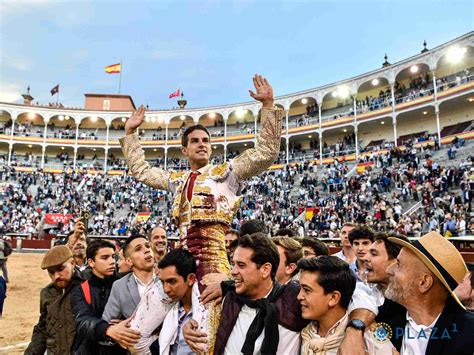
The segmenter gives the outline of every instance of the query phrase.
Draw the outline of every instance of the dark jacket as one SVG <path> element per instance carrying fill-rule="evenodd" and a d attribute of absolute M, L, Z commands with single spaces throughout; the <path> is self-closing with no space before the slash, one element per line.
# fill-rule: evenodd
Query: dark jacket
<path fill-rule="evenodd" d="M 460 307 L 452 297 L 450 297 L 435 325 L 426 350 L 426 354 L 433 355 L 472 355 L 474 352 L 474 313 L 465 310 Z M 394 346 L 400 351 L 402 344 L 403 336 L 397 336 L 397 330 L 400 335 L 402 330 L 405 329 L 406 322 L 406 312 L 401 312 L 391 319 L 383 320 L 391 327 L 393 334 L 391 341 Z"/>
<path fill-rule="evenodd" d="M 38 324 L 34 327 L 31 341 L 24 355 L 43 355 L 47 349 L 49 355 L 65 355 L 70 353 L 75 334 L 75 326 L 72 312 L 71 301 L 71 291 L 84 280 L 81 273 L 75 270 L 71 284 L 64 290 L 58 288 L 52 283 L 41 290 L 40 297 L 40 316 Z"/>
<path fill-rule="evenodd" d="M 397 317 L 401 314 L 406 314 L 406 308 L 399 304 L 387 298 L 386 297 L 382 306 L 378 307 L 378 314 L 375 319 L 376 322 L 383 322 L 388 324 L 393 318 Z"/>
<path fill-rule="evenodd" d="M 301 308 L 297 298 L 300 288 L 298 282 L 291 282 L 283 286 L 284 290 L 280 296 L 275 302 L 277 310 L 278 324 L 294 332 L 299 332 L 310 322 L 301 318 Z M 226 293 L 222 309 L 221 319 L 217 333 L 214 354 L 218 355 L 223 354 L 229 337 L 235 325 L 241 309 L 243 305 L 238 300 L 236 296 L 235 290 L 231 289 Z"/>
<path fill-rule="evenodd" d="M 125 354 L 125 350 L 117 344 L 108 341 L 105 334 L 109 324 L 101 318 L 111 290 L 115 277 L 103 279 L 99 278 L 90 272 L 88 279 L 91 300 L 91 304 L 87 304 L 82 286 L 75 288 L 72 292 L 72 306 L 76 328 L 76 335 L 72 351 L 73 354 Z"/>

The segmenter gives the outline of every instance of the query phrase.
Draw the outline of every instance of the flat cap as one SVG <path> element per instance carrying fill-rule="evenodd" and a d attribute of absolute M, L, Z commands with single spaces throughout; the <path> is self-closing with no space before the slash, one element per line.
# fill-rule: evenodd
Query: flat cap
<path fill-rule="evenodd" d="M 45 269 L 63 264 L 65 262 L 69 259 L 73 257 L 71 250 L 67 246 L 61 245 L 59 246 L 55 246 L 48 251 L 44 257 L 41 264 L 41 269 Z"/>

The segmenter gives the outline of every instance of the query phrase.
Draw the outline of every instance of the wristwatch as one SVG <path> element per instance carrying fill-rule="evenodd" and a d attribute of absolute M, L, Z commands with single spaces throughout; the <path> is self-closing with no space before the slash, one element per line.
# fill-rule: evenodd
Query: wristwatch
<path fill-rule="evenodd" d="M 349 321 L 346 327 L 346 329 L 349 327 L 354 328 L 363 332 L 364 332 L 366 327 L 365 323 L 361 320 L 357 319 L 354 319 Z"/>

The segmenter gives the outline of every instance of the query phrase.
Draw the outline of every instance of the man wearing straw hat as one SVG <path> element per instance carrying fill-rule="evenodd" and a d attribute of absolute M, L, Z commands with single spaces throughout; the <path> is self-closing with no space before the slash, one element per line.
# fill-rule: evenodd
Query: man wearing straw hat
<path fill-rule="evenodd" d="M 467 312 L 453 291 L 463 279 L 468 271 L 461 255 L 449 241 L 436 232 L 430 232 L 411 244 L 406 241 L 396 238 L 389 238 L 390 241 L 403 246 L 397 258 L 397 262 L 387 268 L 387 272 L 390 278 L 389 285 L 385 293 L 386 297 L 404 306 L 408 311 L 399 315 L 389 322 L 392 332 L 391 342 L 403 355 L 410 354 L 420 355 L 425 354 L 435 355 L 448 354 L 474 354 L 474 313 Z"/>

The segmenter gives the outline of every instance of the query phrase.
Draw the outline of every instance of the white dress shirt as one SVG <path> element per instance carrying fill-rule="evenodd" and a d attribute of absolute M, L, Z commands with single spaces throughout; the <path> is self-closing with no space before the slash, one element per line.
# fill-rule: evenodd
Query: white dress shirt
<path fill-rule="evenodd" d="M 230 335 L 225 348 L 224 355 L 233 355 L 242 354 L 241 350 L 246 338 L 246 336 L 250 326 L 257 314 L 257 310 L 243 304 L 235 325 Z M 300 348 L 300 333 L 291 331 L 279 325 L 278 324 L 279 338 L 279 343 L 277 351 L 277 355 L 298 355 Z M 254 355 L 260 354 L 262 344 L 265 330 L 264 329 L 255 342 Z"/>
<path fill-rule="evenodd" d="M 401 351 L 400 355 L 425 355 L 428 344 L 433 328 L 438 320 L 441 313 L 434 320 L 431 324 L 427 326 L 423 325 L 419 325 L 411 318 L 407 312 L 406 319 L 407 317 L 407 322 L 405 327 L 404 334 Z"/>
<path fill-rule="evenodd" d="M 137 284 L 139 294 L 140 298 L 140 300 L 143 296 L 147 287 L 148 286 L 154 284 L 156 276 L 153 272 L 153 277 L 149 283 L 147 284 L 143 283 L 133 272 L 133 276 Z"/>
<path fill-rule="evenodd" d="M 256 309 L 243 305 L 237 318 L 236 323 L 229 337 L 224 351 L 224 355 L 233 355 L 242 354 L 241 350 L 246 338 L 247 333 L 253 321 L 257 314 L 257 309 Z M 279 325 L 278 324 L 279 338 L 279 344 L 277 350 L 277 355 L 298 355 L 300 350 L 300 333 L 291 331 Z M 254 351 L 254 355 L 259 355 L 264 338 L 265 328 L 255 342 Z M 271 291 L 264 297 L 267 297 L 272 292 Z"/>

